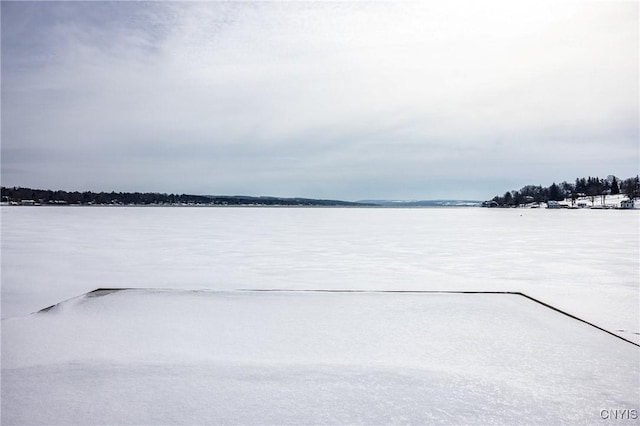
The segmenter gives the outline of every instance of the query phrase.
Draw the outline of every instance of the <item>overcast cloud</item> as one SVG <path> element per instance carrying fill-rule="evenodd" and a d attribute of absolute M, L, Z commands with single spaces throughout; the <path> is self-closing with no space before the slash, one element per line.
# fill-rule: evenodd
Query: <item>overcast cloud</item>
<path fill-rule="evenodd" d="M 443 198 L 485 199 L 526 184 L 544 184 L 587 175 L 633 177 L 639 171 L 639 15 L 636 1 L 455 1 L 419 2 L 273 3 L 69 2 L 2 2 L 2 184 L 50 189 L 300 196 L 354 200 L 380 198 L 426 199 Z"/>

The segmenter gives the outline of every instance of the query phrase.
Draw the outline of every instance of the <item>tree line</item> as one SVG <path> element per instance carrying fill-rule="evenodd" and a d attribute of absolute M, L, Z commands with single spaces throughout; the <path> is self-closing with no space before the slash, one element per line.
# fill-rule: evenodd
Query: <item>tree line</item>
<path fill-rule="evenodd" d="M 366 204 L 343 201 L 300 198 L 261 197 L 243 196 L 219 196 L 157 193 L 123 192 L 93 192 L 89 191 L 81 192 L 77 191 L 71 192 L 59 190 L 46 190 L 18 187 L 6 187 L 2 186 L 1 193 L 3 202 L 22 204 L 31 203 L 46 205 L 213 205 L 224 206 L 229 205 L 290 206 L 359 206 Z"/>
<path fill-rule="evenodd" d="M 527 185 L 518 190 L 507 191 L 503 196 L 497 195 L 491 201 L 493 205 L 506 206 L 519 206 L 524 204 L 537 203 L 545 203 L 551 201 L 562 201 L 566 199 L 570 199 L 575 200 L 582 197 L 592 197 L 592 201 L 596 196 L 601 196 L 623 194 L 631 199 L 640 198 L 640 177 L 638 176 L 621 180 L 614 176 L 610 176 L 605 179 L 595 177 L 577 178 L 573 184 L 566 181 L 559 184 L 553 183 L 548 187 L 544 187 L 539 185 Z"/>

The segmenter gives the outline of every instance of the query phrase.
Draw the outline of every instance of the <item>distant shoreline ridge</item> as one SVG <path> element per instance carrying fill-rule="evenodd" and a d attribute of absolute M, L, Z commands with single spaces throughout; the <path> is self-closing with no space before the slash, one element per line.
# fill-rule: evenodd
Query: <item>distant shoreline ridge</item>
<path fill-rule="evenodd" d="M 2 205 L 24 206 L 61 205 L 91 205 L 114 206 L 196 206 L 281 207 L 480 207 L 481 201 L 474 200 L 370 200 L 350 201 L 296 197 L 251 196 L 241 195 L 206 195 L 124 192 L 105 192 L 49 190 L 35 189 L 24 187 L 6 187 L 1 187 Z"/>
<path fill-rule="evenodd" d="M 129 192 L 104 192 L 80 191 L 46 190 L 18 187 L 10 188 L 2 186 L 1 191 L 3 205 L 131 205 L 184 206 L 330 206 L 372 206 L 368 203 L 296 197 L 289 198 L 285 197 L 233 195 L 206 195 Z"/>

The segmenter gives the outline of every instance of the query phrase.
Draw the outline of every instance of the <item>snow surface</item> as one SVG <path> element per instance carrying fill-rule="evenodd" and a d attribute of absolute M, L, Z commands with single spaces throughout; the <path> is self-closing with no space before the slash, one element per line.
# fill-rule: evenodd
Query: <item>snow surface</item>
<path fill-rule="evenodd" d="M 631 344 L 516 295 L 421 294 L 409 293 L 229 292 L 137 289 L 74 298 L 42 313 L 2 320 L 2 424 L 396 424 L 400 423 L 491 424 L 589 424 L 601 422 L 601 410 L 638 410 L 640 350 Z"/>
<path fill-rule="evenodd" d="M 640 343 L 640 247 L 640 211 L 612 210 L 486 209 L 274 208 L 60 207 L 2 207 L 2 318 L 27 314 L 100 287 L 123 287 L 205 289 L 307 289 L 520 291 Z"/>
<path fill-rule="evenodd" d="M 237 289 L 520 291 L 638 343 L 640 339 L 639 294 L 640 272 L 639 211 L 601 210 L 306 208 L 2 207 L 2 424 L 283 424 L 320 423 L 587 424 L 601 422 L 601 410 L 639 410 L 639 347 L 518 296 L 445 294 L 246 292 Z M 100 287 L 139 287 L 98 297 L 78 296 Z M 57 303 L 47 312 L 29 314 Z"/>

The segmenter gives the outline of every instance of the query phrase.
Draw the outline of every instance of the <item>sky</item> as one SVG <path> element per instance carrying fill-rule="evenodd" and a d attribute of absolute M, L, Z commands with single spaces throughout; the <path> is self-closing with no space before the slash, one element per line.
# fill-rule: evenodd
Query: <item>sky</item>
<path fill-rule="evenodd" d="M 426 2 L 6 2 L 1 2 L 1 125 L 1 185 L 65 190 L 124 191 L 233 195 L 297 196 L 351 200 L 372 199 L 485 199 L 528 184 L 546 185 L 585 176 L 635 176 L 640 169 L 639 138 L 639 3 L 635 1 L 438 0 Z"/>

